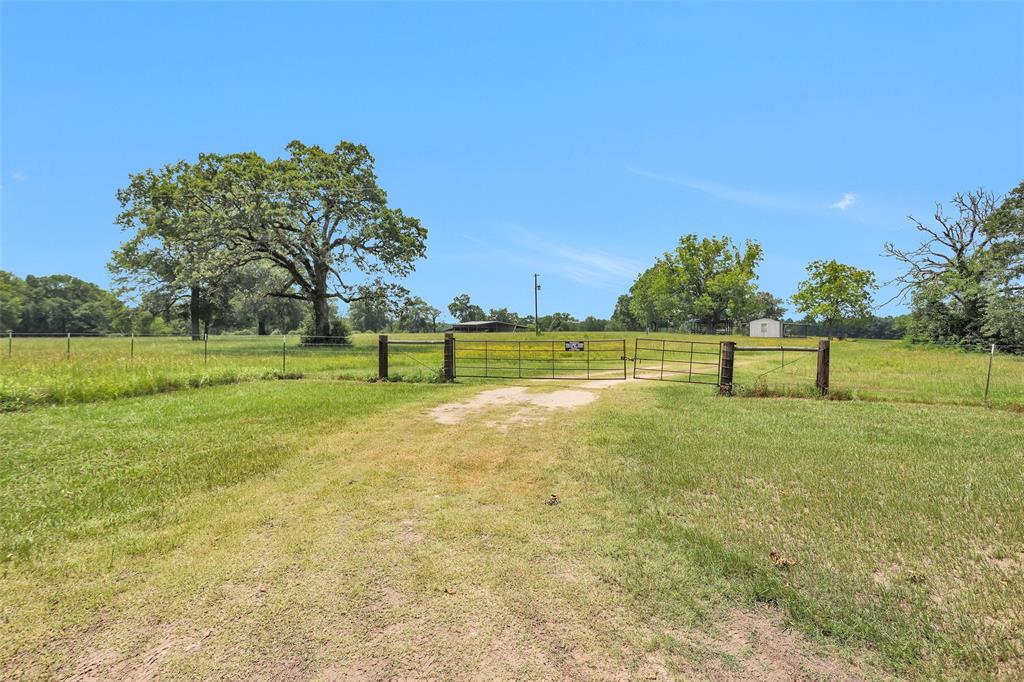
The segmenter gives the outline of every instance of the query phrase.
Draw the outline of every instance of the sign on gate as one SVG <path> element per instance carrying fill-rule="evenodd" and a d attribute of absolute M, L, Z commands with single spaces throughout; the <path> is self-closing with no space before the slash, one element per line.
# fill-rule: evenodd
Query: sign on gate
<path fill-rule="evenodd" d="M 564 350 L 572 352 L 581 352 L 585 350 L 585 341 L 564 341 Z"/>

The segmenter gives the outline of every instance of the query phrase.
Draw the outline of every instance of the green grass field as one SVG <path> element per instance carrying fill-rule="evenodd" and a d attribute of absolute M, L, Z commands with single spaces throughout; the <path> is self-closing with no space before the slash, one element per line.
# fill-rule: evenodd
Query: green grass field
<path fill-rule="evenodd" d="M 183 388 L 300 375 L 308 377 L 366 379 L 376 375 L 377 335 L 355 334 L 352 346 L 319 348 L 301 347 L 297 337 L 210 337 L 208 345 L 185 338 L 135 338 L 133 347 L 129 338 L 73 338 L 69 356 L 65 339 L 16 338 L 0 357 L 0 408 L 7 410 L 47 404 L 62 404 L 158 393 Z M 975 405 L 983 404 L 989 356 L 933 347 L 917 347 L 898 341 L 836 340 L 832 352 L 832 386 L 840 392 L 863 399 Z M 736 380 L 739 385 L 801 390 L 814 386 L 815 355 L 775 352 L 738 352 L 736 359 Z M 391 376 L 400 380 L 425 381 L 436 377 L 442 364 L 441 346 L 393 346 L 390 358 Z M 1024 356 L 995 355 L 989 393 L 990 405 L 1024 407 Z M 606 340 L 626 337 L 627 372 L 632 376 L 637 334 L 605 333 L 542 334 L 542 340 L 591 339 L 606 345 L 594 353 L 594 372 L 617 373 L 620 353 Z M 502 347 L 500 335 L 460 335 L 465 341 L 459 363 L 481 365 L 482 342 L 487 341 L 490 362 L 515 367 L 514 346 Z M 542 343 L 526 354 L 533 357 L 532 374 L 542 376 L 546 374 L 548 352 Z M 724 337 L 654 334 L 653 338 L 718 344 Z M 781 340 L 737 338 L 739 345 L 778 346 Z M 396 339 L 439 340 L 442 334 L 393 335 Z M 783 344 L 814 347 L 815 339 L 787 339 Z M 579 362 L 573 367 L 583 370 L 581 354 L 558 354 Z M 537 338 L 526 333 L 516 338 L 531 340 Z M 657 354 L 641 350 L 640 356 Z M 505 375 L 517 378 L 511 370 Z"/>
<path fill-rule="evenodd" d="M 578 382 L 531 385 L 528 395 L 592 394 L 593 402 L 577 409 L 528 408 L 494 399 L 479 404 L 459 423 L 437 423 L 430 410 L 441 404 L 464 404 L 482 391 L 519 390 L 509 384 L 380 384 L 307 378 L 293 381 L 251 382 L 118 400 L 32 409 L 0 415 L 0 675 L 7 679 L 168 677 L 178 679 L 465 677 L 717 678 L 1011 678 L 1024 673 L 1024 508 L 1024 426 L 1017 412 L 976 407 L 855 401 L 723 399 L 700 387 L 638 381 L 597 388 Z"/>
<path fill-rule="evenodd" d="M 392 346 L 390 383 L 376 383 L 377 335 L 359 334 L 350 347 L 307 348 L 279 337 L 216 337 L 205 343 L 175 338 L 75 338 L 69 357 L 65 339 L 16 339 L 0 369 L 0 676 L 7 678 L 445 678 L 470 676 L 594 678 L 1011 678 L 1024 674 L 1024 467 L 1024 358 L 998 354 L 993 365 L 989 406 L 983 402 L 988 356 L 884 341 L 835 341 L 832 351 L 832 393 L 849 400 L 722 398 L 713 387 L 658 381 L 526 381 L 518 376 L 607 379 L 636 376 L 660 376 L 660 344 L 612 334 L 549 334 L 519 346 L 490 335 L 470 336 L 457 353 L 458 383 L 437 384 L 441 346 Z M 737 351 L 738 395 L 813 395 L 815 354 L 774 351 Z M 691 361 L 689 349 L 714 349 L 720 338 L 656 335 L 677 352 L 674 368 Z M 442 424 L 430 412 L 440 404 L 465 416 Z M 565 339 L 587 339 L 586 353 L 563 350 Z M 740 345 L 770 347 L 778 340 L 739 339 Z M 406 339 L 441 339 L 441 335 L 394 335 Z M 483 372 L 509 379 L 465 377 Z M 814 347 L 816 339 L 784 342 Z"/>

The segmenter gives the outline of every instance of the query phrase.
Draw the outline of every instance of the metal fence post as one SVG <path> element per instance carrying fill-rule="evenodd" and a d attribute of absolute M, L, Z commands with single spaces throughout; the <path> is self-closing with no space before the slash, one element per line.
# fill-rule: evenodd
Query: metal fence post
<path fill-rule="evenodd" d="M 989 393 L 991 376 L 992 374 L 993 361 L 996 350 L 996 344 L 992 343 L 991 346 L 985 388 L 983 401 L 987 404 Z"/>
<path fill-rule="evenodd" d="M 554 379 L 555 377 L 555 342 L 553 339 L 551 342 L 551 378 Z"/>
<path fill-rule="evenodd" d="M 8 353 L 9 357 L 12 357 L 13 347 L 13 330 L 9 330 L 9 336 Z"/>
<path fill-rule="evenodd" d="M 830 343 L 828 339 L 821 339 L 818 344 L 817 367 L 816 386 L 819 390 L 822 396 L 827 396 L 829 391 L 830 371 Z"/>
<path fill-rule="evenodd" d="M 286 372 L 286 352 L 287 334 L 284 334 L 282 340 L 282 373 Z"/>
<path fill-rule="evenodd" d="M 735 342 L 729 341 L 720 342 L 719 394 L 724 395 L 732 395 L 733 390 L 734 368 Z"/>
<path fill-rule="evenodd" d="M 382 333 L 378 338 L 378 380 L 388 380 L 388 336 Z"/>
<path fill-rule="evenodd" d="M 134 359 L 134 351 L 135 339 L 134 332 L 131 333 L 130 350 L 130 359 Z"/>
<path fill-rule="evenodd" d="M 454 381 L 455 377 L 455 343 L 454 334 L 447 331 L 444 335 L 444 343 L 443 376 L 446 382 Z"/>
<path fill-rule="evenodd" d="M 203 338 L 204 342 L 204 363 L 206 363 L 208 359 L 208 333 L 205 333 Z"/>
<path fill-rule="evenodd" d="M 66 355 L 68 359 L 70 358 L 71 350 L 71 333 L 67 333 L 67 346 Z"/>

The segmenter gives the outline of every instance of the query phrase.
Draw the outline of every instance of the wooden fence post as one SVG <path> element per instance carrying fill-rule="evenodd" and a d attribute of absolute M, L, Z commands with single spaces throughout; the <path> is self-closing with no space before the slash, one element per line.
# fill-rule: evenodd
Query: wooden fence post
<path fill-rule="evenodd" d="M 378 380 L 387 380 L 389 375 L 388 364 L 388 336 L 384 334 L 379 335 L 378 348 Z"/>
<path fill-rule="evenodd" d="M 443 374 L 445 382 L 452 382 L 455 378 L 455 341 L 453 333 L 447 332 L 444 335 L 444 357 Z"/>
<path fill-rule="evenodd" d="M 829 391 L 830 359 L 830 341 L 827 339 L 820 339 L 818 346 L 816 386 L 822 396 L 827 396 Z"/>
<path fill-rule="evenodd" d="M 719 384 L 719 391 L 721 395 L 732 395 L 733 387 L 734 368 L 735 342 L 729 341 L 720 342 L 720 361 Z"/>

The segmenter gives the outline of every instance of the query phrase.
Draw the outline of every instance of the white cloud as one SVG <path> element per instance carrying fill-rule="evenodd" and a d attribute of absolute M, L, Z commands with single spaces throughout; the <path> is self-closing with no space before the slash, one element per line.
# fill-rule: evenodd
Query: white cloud
<path fill-rule="evenodd" d="M 525 267 L 531 272 L 539 272 L 546 276 L 555 276 L 590 288 L 612 291 L 620 291 L 631 283 L 636 274 L 643 270 L 644 266 L 637 261 L 610 252 L 580 247 L 560 242 L 556 242 L 516 225 L 504 224 L 500 229 L 507 241 L 493 240 L 483 242 L 468 235 L 461 235 L 467 241 L 480 244 L 490 257 Z M 473 256 L 478 259 L 480 251 Z"/>
<path fill-rule="evenodd" d="M 26 181 L 27 177 L 23 172 L 19 171 L 15 171 L 11 174 L 11 178 L 15 181 L 20 182 Z"/>
<path fill-rule="evenodd" d="M 855 203 L 857 199 L 857 195 L 851 192 L 848 192 L 843 194 L 842 198 L 838 201 L 830 205 L 830 208 L 845 211 L 850 206 Z"/>
<path fill-rule="evenodd" d="M 788 198 L 760 192 L 747 190 L 704 180 L 650 172 L 626 166 L 627 172 L 642 177 L 686 187 L 725 200 L 755 206 L 796 209 L 805 208 L 802 203 Z"/>
<path fill-rule="evenodd" d="M 629 258 L 602 251 L 571 246 L 552 242 L 528 231 L 522 231 L 515 240 L 537 254 L 529 258 L 529 262 L 542 263 L 567 279 L 592 288 L 618 290 L 630 282 L 643 267 L 637 262 Z"/>

